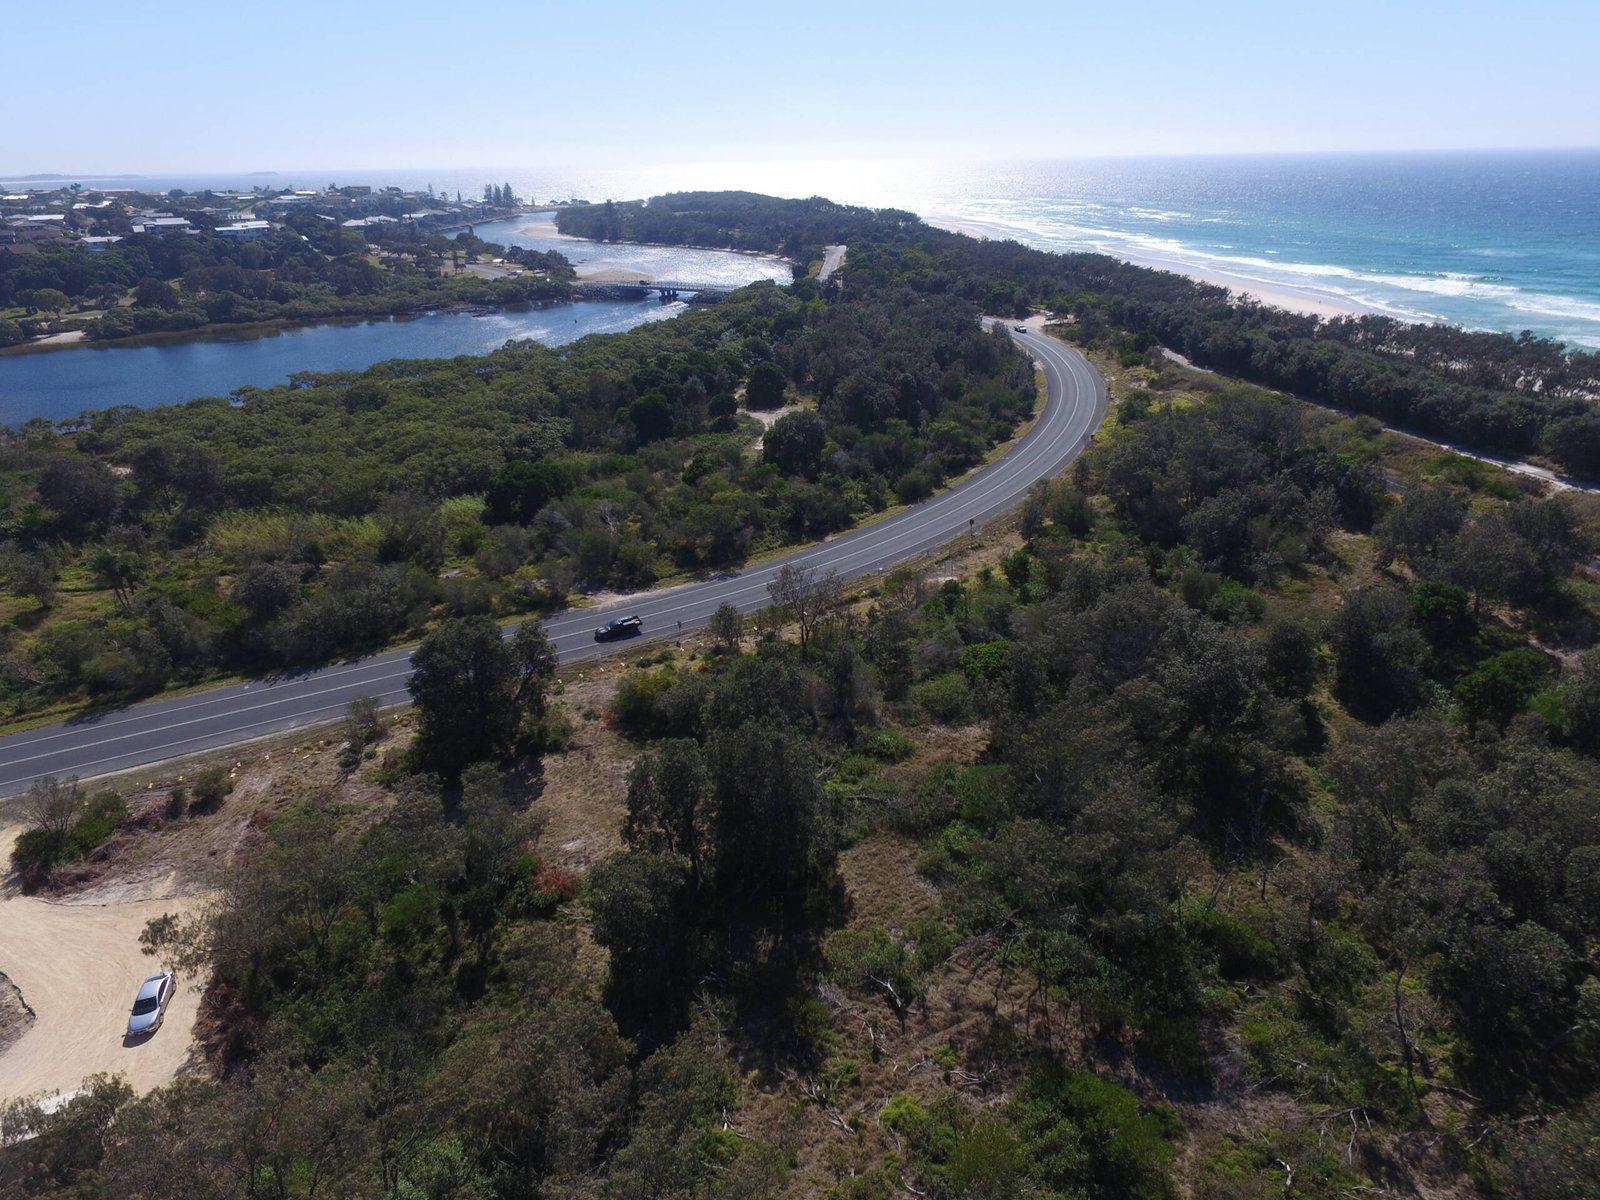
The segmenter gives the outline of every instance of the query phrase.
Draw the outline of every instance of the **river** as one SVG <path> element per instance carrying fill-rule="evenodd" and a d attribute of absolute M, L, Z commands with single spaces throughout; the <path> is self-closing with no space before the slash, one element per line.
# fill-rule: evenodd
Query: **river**
<path fill-rule="evenodd" d="M 304 371 L 358 370 L 392 358 L 433 358 L 485 353 L 517 338 L 558 346 L 589 334 L 619 332 L 684 311 L 681 303 L 663 304 L 653 298 L 641 301 L 597 301 L 485 314 L 438 312 L 416 316 L 301 326 L 212 330 L 198 336 L 133 344 L 86 345 L 0 356 L 0 425 L 17 426 L 31 418 L 72 419 L 84 412 L 123 404 L 147 407 L 227 394 L 245 385 L 267 387 L 286 382 L 292 374 Z M 729 252 L 622 246 L 516 234 L 530 218 L 477 228 L 484 239 L 560 250 L 584 271 L 625 270 L 637 276 L 735 284 L 790 277 L 786 263 Z"/>
<path fill-rule="evenodd" d="M 472 231 L 486 242 L 541 251 L 557 251 L 569 259 L 582 277 L 645 278 L 738 286 L 766 278 L 786 285 L 793 275 L 787 262 L 777 258 L 720 251 L 677 247 L 601 243 L 559 236 L 554 226 L 552 213 L 538 213 L 502 221 L 479 223 Z"/>

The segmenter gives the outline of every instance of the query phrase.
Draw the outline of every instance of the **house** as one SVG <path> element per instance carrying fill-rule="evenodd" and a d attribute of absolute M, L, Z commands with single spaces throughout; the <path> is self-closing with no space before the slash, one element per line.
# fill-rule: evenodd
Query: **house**
<path fill-rule="evenodd" d="M 8 227 L 16 243 L 39 243 L 65 240 L 68 236 L 63 226 L 50 224 L 15 224 Z"/>
<path fill-rule="evenodd" d="M 176 217 L 154 217 L 132 226 L 134 233 L 161 235 L 184 234 L 193 232 L 190 222 L 186 218 Z"/>
<path fill-rule="evenodd" d="M 120 236 L 86 236 L 78 240 L 79 244 L 87 253 L 103 253 L 117 243 L 125 239 Z"/>
<path fill-rule="evenodd" d="M 214 231 L 217 236 L 240 242 L 256 241 L 268 235 L 272 226 L 265 220 L 246 220 L 217 227 Z"/>

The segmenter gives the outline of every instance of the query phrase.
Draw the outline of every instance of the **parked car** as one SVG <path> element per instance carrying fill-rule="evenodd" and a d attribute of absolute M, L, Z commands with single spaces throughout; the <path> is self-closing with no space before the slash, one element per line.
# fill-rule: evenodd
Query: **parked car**
<path fill-rule="evenodd" d="M 594 639 L 598 642 L 604 642 L 639 636 L 642 632 L 642 619 L 635 615 L 613 620 L 595 630 Z"/>
<path fill-rule="evenodd" d="M 126 1035 L 132 1037 L 152 1034 L 161 1026 L 165 1011 L 175 991 L 175 977 L 172 971 L 166 970 L 152 975 L 143 982 L 136 995 L 127 1024 Z"/>

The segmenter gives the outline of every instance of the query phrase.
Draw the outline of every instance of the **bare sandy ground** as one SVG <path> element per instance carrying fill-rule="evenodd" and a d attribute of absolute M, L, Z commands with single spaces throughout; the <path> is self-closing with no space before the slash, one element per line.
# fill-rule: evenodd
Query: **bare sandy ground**
<path fill-rule="evenodd" d="M 574 270 L 579 281 L 594 282 L 638 283 L 652 278 L 649 273 L 641 270 L 612 268 L 596 269 L 587 269 L 578 265 Z"/>
<path fill-rule="evenodd" d="M 556 212 L 531 213 L 528 224 L 520 228 L 518 232 L 533 237 L 567 240 L 586 240 L 559 232 L 556 223 Z"/>
<path fill-rule="evenodd" d="M 165 912 L 186 912 L 200 901 L 198 897 L 167 897 L 162 886 L 171 880 L 155 880 L 143 896 L 102 903 L 92 902 L 93 891 L 80 900 L 53 901 L 22 895 L 13 875 L 0 884 L 0 967 L 36 1014 L 32 1026 L 0 1056 L 0 1103 L 23 1096 L 70 1094 L 95 1072 L 121 1074 L 140 1094 L 166 1083 L 196 1058 L 192 1036 L 200 1001 L 200 981 L 181 978 L 162 1027 L 150 1038 L 125 1044 L 122 1031 L 138 984 L 160 965 L 141 954 L 138 938 L 148 920 Z M 0 830 L 0 853 L 6 862 L 20 827 Z"/>
<path fill-rule="evenodd" d="M 43 346 L 48 345 L 71 345 L 83 341 L 87 334 L 82 330 L 70 330 L 49 335 L 38 339 L 30 344 Z"/>

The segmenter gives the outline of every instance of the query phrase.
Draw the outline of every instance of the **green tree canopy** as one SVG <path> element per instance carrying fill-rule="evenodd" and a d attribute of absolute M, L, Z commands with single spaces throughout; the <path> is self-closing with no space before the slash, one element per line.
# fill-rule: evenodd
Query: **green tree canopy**
<path fill-rule="evenodd" d="M 524 719 L 544 713 L 544 688 L 555 673 L 556 653 L 537 621 L 523 622 L 508 641 L 490 618 L 482 616 L 452 619 L 422 641 L 413 656 L 413 672 L 408 684 L 419 718 L 418 750 L 426 763 L 453 778 L 468 764 L 509 754 Z"/>

